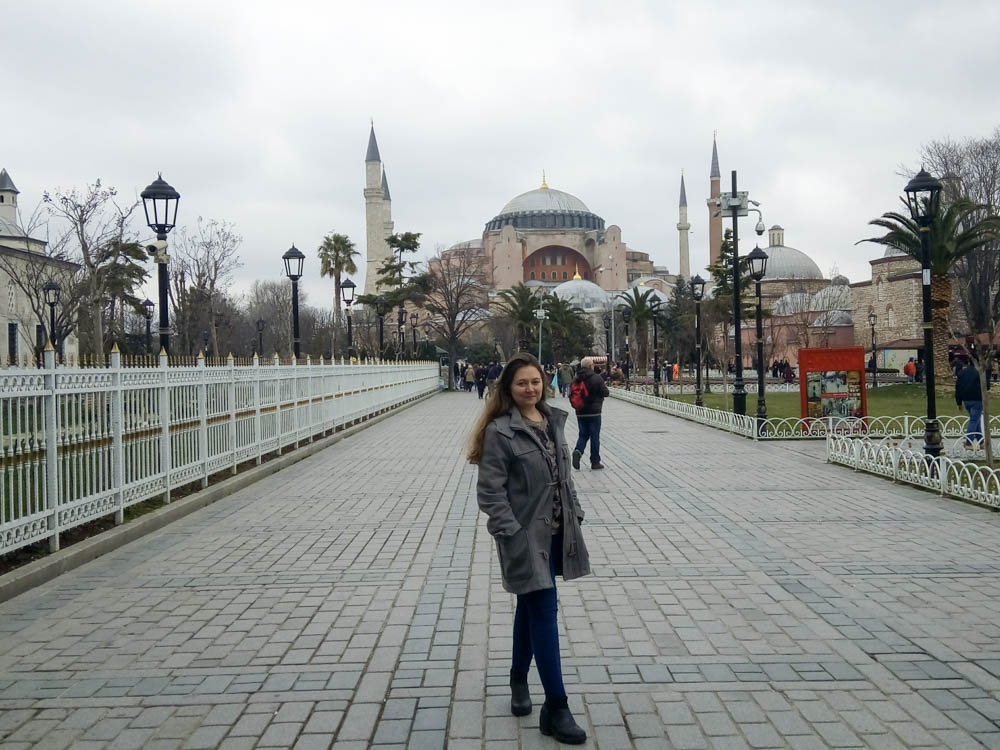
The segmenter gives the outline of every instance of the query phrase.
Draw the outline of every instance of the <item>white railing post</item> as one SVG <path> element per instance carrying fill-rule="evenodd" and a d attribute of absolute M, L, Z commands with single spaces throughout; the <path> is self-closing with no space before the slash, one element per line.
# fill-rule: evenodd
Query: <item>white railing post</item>
<path fill-rule="evenodd" d="M 199 352 L 196 362 L 196 371 L 198 375 L 197 391 L 199 426 L 199 460 L 201 464 L 201 486 L 204 488 L 208 486 L 208 440 L 207 417 L 207 379 L 206 364 L 204 352 Z"/>
<path fill-rule="evenodd" d="M 160 441 L 160 467 L 164 477 L 164 486 L 163 501 L 167 505 L 171 500 L 172 449 L 170 431 L 170 397 L 169 374 L 169 357 L 162 347 L 159 356 L 159 367 L 161 371 L 161 383 L 159 391 L 159 410 L 161 434 Z"/>
<path fill-rule="evenodd" d="M 58 514 L 60 501 L 58 459 L 58 434 L 55 349 L 48 343 L 43 354 L 45 388 L 47 392 L 44 398 L 46 449 L 46 503 L 48 515 L 49 546 L 51 552 L 58 552 L 60 547 Z"/>
<path fill-rule="evenodd" d="M 112 388 L 111 421 L 112 441 L 111 464 L 111 480 L 114 493 L 115 521 L 116 525 L 124 523 L 124 494 L 123 490 L 124 480 L 123 413 L 124 409 L 121 370 L 121 354 L 116 342 L 111 349 L 111 370 Z"/>
<path fill-rule="evenodd" d="M 256 465 L 262 464 L 262 447 L 263 441 L 261 411 L 261 375 L 260 362 L 258 354 L 254 353 L 252 365 L 253 369 L 253 390 L 254 412 L 254 432 L 256 448 Z"/>
<path fill-rule="evenodd" d="M 231 474 L 237 474 L 237 431 L 236 418 L 237 406 L 236 399 L 237 393 L 235 373 L 235 361 L 231 351 L 227 356 L 228 381 L 229 429 L 229 445 L 232 457 Z"/>

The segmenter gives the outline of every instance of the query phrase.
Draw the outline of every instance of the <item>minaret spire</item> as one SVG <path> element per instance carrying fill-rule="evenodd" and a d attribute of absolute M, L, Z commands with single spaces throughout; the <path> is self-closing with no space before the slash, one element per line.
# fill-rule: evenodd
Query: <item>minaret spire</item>
<path fill-rule="evenodd" d="M 391 200 L 391 197 L 387 180 L 386 171 L 383 164 L 382 177 L 382 182 L 381 184 L 384 195 L 384 200 L 389 201 Z"/>
<path fill-rule="evenodd" d="M 713 131 L 713 144 L 710 179 L 721 179 L 721 176 L 717 148 L 716 137 L 717 131 Z"/>
<path fill-rule="evenodd" d="M 683 170 L 682 168 L 681 173 L 679 207 L 687 208 L 687 200 Z"/>
<path fill-rule="evenodd" d="M 380 162 L 381 160 L 374 130 L 373 121 L 372 119 L 369 141 L 365 161 L 368 162 Z"/>
<path fill-rule="evenodd" d="M 678 222 L 676 226 L 679 232 L 679 275 L 686 281 L 690 279 L 689 229 L 687 199 L 684 178 L 682 169 L 681 176 Z"/>
<path fill-rule="evenodd" d="M 721 255 L 721 248 L 723 236 L 722 223 L 722 218 L 719 212 L 719 201 L 721 194 L 721 172 L 719 164 L 717 145 L 717 131 L 713 131 L 713 138 L 712 155 L 710 177 L 710 195 L 706 202 L 709 214 L 709 230 L 708 235 L 709 241 L 708 256 L 710 265 L 717 264 Z"/>

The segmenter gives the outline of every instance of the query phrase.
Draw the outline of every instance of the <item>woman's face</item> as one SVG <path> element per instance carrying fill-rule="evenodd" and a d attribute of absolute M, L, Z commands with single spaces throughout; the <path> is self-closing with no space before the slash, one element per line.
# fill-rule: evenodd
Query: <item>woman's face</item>
<path fill-rule="evenodd" d="M 517 406 L 522 409 L 532 407 L 538 403 L 542 395 L 543 381 L 538 369 L 530 365 L 522 365 L 515 372 L 511 385 L 511 396 Z"/>

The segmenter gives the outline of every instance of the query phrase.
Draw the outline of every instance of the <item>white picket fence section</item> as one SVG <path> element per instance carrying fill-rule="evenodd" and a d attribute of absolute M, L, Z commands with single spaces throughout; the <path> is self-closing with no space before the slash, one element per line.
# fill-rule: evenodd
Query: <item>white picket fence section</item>
<path fill-rule="evenodd" d="M 171 489 L 199 481 L 206 487 L 209 475 L 229 469 L 234 474 L 238 464 L 292 448 L 440 389 L 437 363 L 334 364 L 327 362 L 282 365 L 255 359 L 252 366 L 206 366 L 202 357 L 195 366 L 169 366 L 166 355 L 159 357 L 159 367 L 123 367 L 120 356 L 113 352 L 109 368 L 55 367 L 54 352 L 48 351 L 44 369 L 7 369 L 0 372 L 0 555 L 47 538 L 53 551 L 59 548 L 59 532 L 113 512 L 119 524 L 126 507 L 158 496 L 169 502 Z"/>
<path fill-rule="evenodd" d="M 943 455 L 936 458 L 929 458 L 919 447 L 907 448 L 896 444 L 890 439 L 875 440 L 866 438 L 830 435 L 827 439 L 827 461 L 885 477 L 897 482 L 903 482 L 921 487 L 949 496 L 994 508 L 1000 508 L 1000 473 L 989 467 Z"/>
<path fill-rule="evenodd" d="M 751 415 L 740 416 L 727 411 L 697 406 L 689 402 L 678 401 L 633 390 L 628 392 L 621 388 L 610 388 L 612 396 L 638 405 L 756 440 L 811 440 L 824 439 L 829 435 L 839 435 L 904 438 L 918 438 L 923 437 L 926 417 L 909 415 L 854 418 L 825 417 L 809 419 L 795 418 L 769 418 L 763 421 L 762 428 L 758 430 L 756 417 Z M 965 434 L 967 416 L 945 416 L 938 419 L 943 438 L 959 438 Z M 1000 439 L 1000 415 L 990 418 L 991 433 Z M 748 402 L 748 410 L 755 410 L 755 403 Z"/>

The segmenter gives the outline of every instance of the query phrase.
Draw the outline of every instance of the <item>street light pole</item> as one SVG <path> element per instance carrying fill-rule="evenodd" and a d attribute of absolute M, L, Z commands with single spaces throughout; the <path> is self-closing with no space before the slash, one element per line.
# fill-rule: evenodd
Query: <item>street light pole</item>
<path fill-rule="evenodd" d="M 255 325 L 258 341 L 257 351 L 258 357 L 263 357 L 263 351 L 262 336 L 267 322 L 262 318 L 256 320 Z"/>
<path fill-rule="evenodd" d="M 731 175 L 733 200 L 731 205 L 732 227 L 733 264 L 732 268 L 733 278 L 733 312 L 735 368 L 735 374 L 733 400 L 733 413 L 740 415 L 746 415 L 746 395 L 743 377 L 742 347 L 741 304 L 738 221 L 740 206 L 737 200 L 737 170 L 732 170 Z"/>
<path fill-rule="evenodd" d="M 160 349 L 169 355 L 169 312 L 168 303 L 169 285 L 167 243 L 167 235 L 175 225 L 180 195 L 177 191 L 162 179 L 162 174 L 141 193 L 147 224 L 156 234 L 156 243 L 147 248 L 158 266 L 159 324 Z"/>
<path fill-rule="evenodd" d="M 540 306 L 535 312 L 536 319 L 538 320 L 539 331 L 538 346 L 538 362 L 541 363 L 542 359 L 542 337 L 543 321 L 547 319 L 547 312 Z"/>
<path fill-rule="evenodd" d="M 658 330 L 657 315 L 659 311 L 660 301 L 658 297 L 654 297 L 650 305 L 653 320 L 654 338 L 654 396 L 659 397 L 660 393 L 660 371 L 658 351 Z"/>
<path fill-rule="evenodd" d="M 353 358 L 353 341 L 352 318 L 352 306 L 356 285 L 351 279 L 346 278 L 340 283 L 341 295 L 345 303 L 347 322 L 348 346 L 347 351 L 349 360 Z"/>
<path fill-rule="evenodd" d="M 768 254 L 757 246 L 747 256 L 750 275 L 755 282 L 756 304 L 756 348 L 758 392 L 756 421 L 757 435 L 763 435 L 767 416 L 765 396 L 762 316 L 761 282 L 766 274 L 766 269 Z"/>
<path fill-rule="evenodd" d="M 59 302 L 61 291 L 60 285 L 51 280 L 44 285 L 43 289 L 45 300 L 49 308 L 50 312 L 49 341 L 53 348 L 57 348 L 55 330 L 55 307 Z"/>
<path fill-rule="evenodd" d="M 285 266 L 287 277 L 291 280 L 292 286 L 293 348 L 295 360 L 301 359 L 299 317 L 298 282 L 302 274 L 305 255 L 293 245 L 282 256 Z"/>
<path fill-rule="evenodd" d="M 703 407 L 702 390 L 702 345 L 700 311 L 700 306 L 704 293 L 705 282 L 699 275 L 695 275 L 690 281 L 693 297 L 695 302 L 696 324 L 696 362 L 697 366 L 696 381 L 696 406 Z"/>
<path fill-rule="evenodd" d="M 919 224 L 921 247 L 923 327 L 927 412 L 925 423 L 924 451 L 926 455 L 935 458 L 940 455 L 942 448 L 942 439 L 936 413 L 935 377 L 933 347 L 933 326 L 931 310 L 931 266 L 930 262 L 931 246 L 930 229 L 938 209 L 942 184 L 922 168 L 904 189 L 912 218 Z"/>
<path fill-rule="evenodd" d="M 875 312 L 871 311 L 868 316 L 868 320 L 871 329 L 872 357 L 873 366 L 872 371 L 872 389 L 877 388 L 877 368 L 878 370 L 876 343 L 875 331 L 875 327 L 877 320 L 877 316 Z"/>
<path fill-rule="evenodd" d="M 414 360 L 417 354 L 417 328 L 419 317 L 418 313 L 412 312 L 410 315 L 410 319 L 412 338 L 412 350 L 411 355 Z"/>
<path fill-rule="evenodd" d="M 154 314 L 153 310 L 155 306 L 151 300 L 147 299 L 143 302 L 146 330 L 146 343 L 146 353 L 151 355 L 151 321 Z"/>
<path fill-rule="evenodd" d="M 384 316 L 387 312 L 386 305 L 386 300 L 381 296 L 376 299 L 376 311 L 378 319 L 379 353 L 380 360 L 384 355 Z"/>
<path fill-rule="evenodd" d="M 624 368 L 626 391 L 630 390 L 630 376 L 631 364 L 630 351 L 629 326 L 631 315 L 631 308 L 627 306 L 621 310 L 623 320 L 625 327 L 625 370 Z"/>

